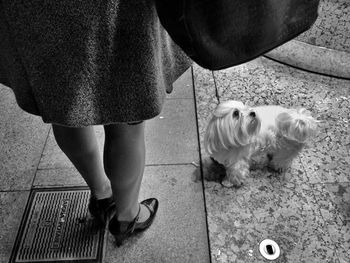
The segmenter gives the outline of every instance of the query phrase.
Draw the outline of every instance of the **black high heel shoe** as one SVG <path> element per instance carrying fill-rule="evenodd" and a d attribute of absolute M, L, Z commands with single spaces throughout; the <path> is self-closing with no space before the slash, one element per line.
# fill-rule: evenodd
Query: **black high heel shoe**
<path fill-rule="evenodd" d="M 155 198 L 151 198 L 145 200 L 141 202 L 138 213 L 134 220 L 130 222 L 126 222 L 118 221 L 116 215 L 112 218 L 109 224 L 109 230 L 115 238 L 115 242 L 118 247 L 122 245 L 123 241 L 129 237 L 139 232 L 146 230 L 152 224 L 158 209 L 159 201 Z M 139 216 L 141 209 L 141 205 L 144 205 L 150 212 L 150 216 L 146 221 L 138 223 Z"/>
<path fill-rule="evenodd" d="M 103 199 L 97 199 L 91 195 L 88 207 L 88 209 L 93 218 L 95 218 L 99 226 L 105 226 L 107 222 L 113 215 L 115 211 L 116 206 L 114 201 L 112 197 L 107 198 Z"/>

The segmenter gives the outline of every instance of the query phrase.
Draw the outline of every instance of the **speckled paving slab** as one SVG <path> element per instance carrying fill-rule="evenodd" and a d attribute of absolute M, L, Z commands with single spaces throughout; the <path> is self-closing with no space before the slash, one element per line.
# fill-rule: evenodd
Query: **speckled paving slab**
<path fill-rule="evenodd" d="M 101 262 L 104 237 L 104 231 L 98 228 L 94 220 L 88 219 L 87 215 L 88 211 L 87 207 L 90 195 L 90 191 L 85 188 L 59 188 L 54 189 L 37 189 L 32 191 L 28 201 L 27 207 L 23 217 L 22 223 L 18 234 L 10 262 L 20 262 L 24 263 L 35 262 L 84 262 L 88 263 Z"/>
<path fill-rule="evenodd" d="M 286 66 L 262 57 L 248 63 L 225 70 L 213 72 L 195 66 L 194 71 L 196 98 L 200 137 L 202 143 L 205 127 L 212 111 L 218 102 L 216 95 L 218 95 L 221 101 L 229 99 L 240 100 L 250 105 L 277 104 L 289 107 L 304 107 L 311 111 L 312 115 L 321 121 L 319 133 L 307 146 L 285 174 L 277 175 L 263 169 L 252 171 L 247 183 L 239 189 L 226 189 L 216 182 L 205 182 L 205 193 L 212 262 L 268 262 L 259 253 L 259 243 L 266 238 L 275 240 L 281 248 L 281 256 L 273 262 L 323 262 L 350 262 L 349 246 L 350 226 L 348 211 L 349 207 L 350 156 L 349 141 L 350 132 L 348 124 L 350 113 L 349 101 L 350 97 L 350 81 L 336 79 L 309 73 Z M 206 157 L 201 144 L 202 158 Z"/>
<path fill-rule="evenodd" d="M 299 40 L 307 42 L 314 45 L 326 47 L 338 50 L 350 51 L 350 43 L 349 39 L 350 31 L 350 6 L 348 0 L 321 0 L 319 8 L 319 16 L 312 27 L 309 30 L 297 37 Z"/>
<path fill-rule="evenodd" d="M 316 184 L 312 185 L 314 194 L 321 214 L 323 219 L 322 228 L 329 232 L 330 237 L 336 248 L 341 263 L 350 262 L 350 183 L 326 183 L 324 184 Z"/>

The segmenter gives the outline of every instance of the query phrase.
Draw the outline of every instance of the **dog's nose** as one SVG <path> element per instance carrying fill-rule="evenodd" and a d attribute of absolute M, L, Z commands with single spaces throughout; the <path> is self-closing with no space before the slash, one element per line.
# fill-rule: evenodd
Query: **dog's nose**
<path fill-rule="evenodd" d="M 249 116 L 250 115 L 253 119 L 254 118 L 256 117 L 256 113 L 254 112 L 250 112 Z"/>

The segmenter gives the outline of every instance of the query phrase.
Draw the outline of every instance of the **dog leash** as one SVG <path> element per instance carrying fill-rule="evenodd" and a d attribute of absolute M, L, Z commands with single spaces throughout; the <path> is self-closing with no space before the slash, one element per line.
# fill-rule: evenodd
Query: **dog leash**
<path fill-rule="evenodd" d="M 215 95 L 219 105 L 220 103 L 220 96 L 219 94 L 217 85 L 216 80 L 214 74 L 214 73 L 215 72 L 211 71 L 214 83 L 215 91 Z"/>

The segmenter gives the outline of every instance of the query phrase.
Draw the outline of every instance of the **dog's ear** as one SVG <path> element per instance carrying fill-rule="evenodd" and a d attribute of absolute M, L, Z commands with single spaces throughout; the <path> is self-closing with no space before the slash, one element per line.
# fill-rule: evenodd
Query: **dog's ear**
<path fill-rule="evenodd" d="M 318 131 L 318 121 L 312 117 L 310 112 L 310 115 L 301 115 L 299 114 L 295 121 L 294 127 L 295 131 L 295 137 L 299 142 L 303 142 L 312 136 L 316 135 Z"/>
<path fill-rule="evenodd" d="M 310 130 L 306 121 L 301 119 L 296 119 L 292 121 L 289 131 L 290 132 L 290 136 L 299 142 L 305 142 L 305 141 L 310 135 Z"/>
<path fill-rule="evenodd" d="M 212 154 L 215 152 L 225 149 L 228 149 L 229 147 L 227 132 L 226 128 L 224 127 L 223 118 L 220 118 L 213 116 L 211 120 L 209 121 L 204 138 L 204 146 L 207 153 Z"/>
<path fill-rule="evenodd" d="M 218 133 L 216 128 L 214 124 L 215 123 L 215 119 L 217 119 L 214 115 L 211 120 L 209 122 L 207 126 L 204 138 L 204 147 L 206 151 L 208 154 L 212 154 L 213 152 L 217 151 L 218 147 L 218 143 L 216 138 L 218 137 Z"/>
<path fill-rule="evenodd" d="M 232 118 L 230 113 L 225 116 L 219 118 L 214 116 L 212 118 L 209 122 L 206 131 L 204 138 L 204 142 L 205 150 L 210 154 L 223 150 L 227 150 L 233 147 L 241 146 L 241 139 L 237 138 L 240 128 L 240 120 Z"/>

